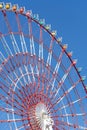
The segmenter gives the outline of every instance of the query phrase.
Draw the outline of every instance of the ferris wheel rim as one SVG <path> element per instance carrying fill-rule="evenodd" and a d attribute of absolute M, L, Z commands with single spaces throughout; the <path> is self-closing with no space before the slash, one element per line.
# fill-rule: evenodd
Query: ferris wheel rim
<path fill-rule="evenodd" d="M 37 24 L 47 32 L 56 42 L 60 47 L 62 50 L 63 48 L 63 46 L 61 42 L 58 42 L 57 38 L 55 37 L 57 36 L 52 35 L 52 32 L 50 30 L 46 29 L 44 25 L 40 24 L 39 20 L 36 20 L 33 18 L 34 17 L 26 14 L 28 13 L 24 12 L 20 12 L 20 10 L 14 11 L 11 9 L 10 10 L 6 9 L 0 9 L 0 12 L 5 12 L 3 11 L 7 12 L 5 11 L 12 12 L 18 14 L 19 14 L 28 18 L 29 19 L 30 19 Z M 64 52 L 70 61 L 72 64 L 73 62 L 73 60 L 71 56 L 69 56 L 67 51 L 65 48 Z M 73 65 L 74 68 L 77 73 L 78 77 L 81 79 L 82 79 L 82 77 L 77 68 L 76 65 Z M 81 80 L 83 88 L 84 88 L 85 93 L 87 94 L 87 90 L 85 84 L 83 80 Z M 0 34 L 1 35 L 2 35 L 1 31 Z M 21 8 L 22 8 L 22 7 L 21 6 Z M 18 33 L 19 33 L 19 32 L 18 31 Z"/>

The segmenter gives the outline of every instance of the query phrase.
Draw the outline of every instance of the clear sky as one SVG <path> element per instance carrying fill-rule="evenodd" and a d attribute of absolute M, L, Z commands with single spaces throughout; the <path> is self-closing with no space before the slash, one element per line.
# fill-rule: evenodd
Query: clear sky
<path fill-rule="evenodd" d="M 46 22 L 47 23 L 52 25 L 52 29 L 54 30 L 56 29 L 58 33 L 58 36 L 62 36 L 63 38 L 63 43 L 67 43 L 68 45 L 68 50 L 71 51 L 72 49 L 73 53 L 73 58 L 77 58 L 78 59 L 78 63 L 77 66 L 82 66 L 83 68 L 82 75 L 87 75 L 87 0 L 2 0 L 5 2 L 18 3 L 19 6 L 25 6 L 27 10 L 31 9 L 33 12 L 34 13 L 38 13 L 40 16 L 40 18 L 45 18 Z"/>

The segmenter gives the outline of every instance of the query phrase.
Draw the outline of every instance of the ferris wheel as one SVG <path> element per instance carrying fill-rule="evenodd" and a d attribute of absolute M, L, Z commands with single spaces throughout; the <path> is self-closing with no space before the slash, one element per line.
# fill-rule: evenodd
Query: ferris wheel
<path fill-rule="evenodd" d="M 85 84 L 84 85 L 85 76 L 80 76 L 81 68 L 76 66 L 77 60 L 72 58 L 72 52 L 67 52 L 67 44 L 62 44 L 62 38 L 60 37 L 57 38 L 57 33 L 55 30 L 51 31 L 51 25 L 45 23 L 45 19 L 40 19 L 38 14 L 33 14 L 31 10 L 27 10 L 23 7 L 18 8 L 18 5 L 11 5 L 11 3 L 0 3 L 0 130 L 72 130 L 76 129 L 77 130 L 87 130 L 87 88 Z"/>

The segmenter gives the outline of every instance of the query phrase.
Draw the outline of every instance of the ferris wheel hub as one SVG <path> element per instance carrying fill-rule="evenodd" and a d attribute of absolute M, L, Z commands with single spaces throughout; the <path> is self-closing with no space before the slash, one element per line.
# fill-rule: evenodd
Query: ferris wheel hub
<path fill-rule="evenodd" d="M 36 106 L 35 112 L 37 123 L 38 121 L 38 124 L 42 130 L 54 130 L 52 128 L 53 124 L 53 120 L 52 120 L 50 115 L 49 112 L 48 107 L 47 109 L 46 105 L 43 104 L 45 103 L 38 103 Z"/>

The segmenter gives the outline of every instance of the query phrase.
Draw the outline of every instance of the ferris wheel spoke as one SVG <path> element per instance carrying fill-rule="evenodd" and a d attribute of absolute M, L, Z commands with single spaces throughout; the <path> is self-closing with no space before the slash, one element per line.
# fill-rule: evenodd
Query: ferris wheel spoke
<path fill-rule="evenodd" d="M 50 81 L 50 82 L 52 86 L 52 91 L 54 87 L 54 86 L 57 76 L 58 72 L 62 59 L 63 53 L 64 55 L 64 50 L 62 50 L 58 59 L 57 63 L 53 72 L 52 77 Z"/>
<path fill-rule="evenodd" d="M 21 95 L 18 95 L 15 91 L 14 92 L 11 88 L 9 93 L 6 89 L 6 88 L 9 89 L 9 88 L 4 86 L 0 86 L 0 88 L 4 91 L 2 92 L 6 92 L 5 93 L 8 97 L 10 101 L 9 102 L 8 100 L 5 96 L 1 95 L 0 94 L 0 98 L 3 102 L 4 99 L 4 103 L 5 102 L 11 106 L 13 101 L 15 105 L 16 103 L 16 108 L 18 105 L 18 110 L 20 106 L 21 109 L 27 109 L 25 108 L 26 106 L 25 104 L 25 106 L 21 104 L 19 101 L 20 101 L 24 104 L 25 103 L 23 99 L 23 96 L 25 99 L 24 92 L 20 90 L 19 89 L 19 94 Z M 16 96 L 17 97 L 13 99 L 12 97 L 13 97 L 10 93 L 11 91 L 13 95 L 14 93 Z M 18 98 L 18 102 L 17 99 L 16 98 Z M 12 100 L 10 100 L 10 99 L 11 99 Z"/>
<path fill-rule="evenodd" d="M 25 85 L 27 84 L 27 80 L 26 80 L 23 72 L 21 68 L 19 66 L 19 70 L 21 74 L 21 75 L 23 78 Z"/>
<path fill-rule="evenodd" d="M 15 99 L 17 103 L 16 97 L 17 98 L 20 99 L 18 100 L 22 102 L 22 106 L 20 102 L 20 106 L 23 107 L 25 108 L 23 109 L 27 109 L 28 103 L 29 101 L 29 97 L 30 95 L 28 91 L 30 89 L 31 94 L 32 94 L 32 92 L 30 88 L 31 85 L 31 84 L 25 87 L 23 85 L 20 90 L 19 88 L 18 90 L 18 95 L 15 91 L 14 94 L 15 95 L 16 95 Z M 26 101 L 27 101 L 27 102 L 26 103 Z M 19 104 L 19 103 L 18 102 L 18 104 Z"/>
<path fill-rule="evenodd" d="M 4 88 L 2 88 L 3 90 L 7 95 L 10 100 L 11 97 L 11 101 L 9 103 L 7 98 L 6 97 L 6 101 L 4 100 L 5 98 L 2 94 L 0 97 L 2 101 L 3 101 L 3 100 L 7 103 L 7 104 L 12 105 L 11 102 L 15 102 L 14 103 L 17 109 L 18 108 L 19 109 L 19 106 L 21 110 L 24 109 L 26 110 L 26 107 L 27 103 L 25 104 L 26 99 L 25 101 L 26 92 L 25 94 L 24 88 L 23 90 L 18 90 L 19 93 L 18 94 L 14 91 L 12 90 L 14 89 L 10 89 L 10 91 L 10 92 L 7 92 L 7 90 L 3 89 L 5 88 L 7 88 L 3 86 Z M 10 93 L 11 92 L 17 97 L 13 99 L 12 100 L 12 95 L 10 95 Z M 26 97 L 27 100 L 29 98 L 27 97 Z M 9 89 L 8 87 L 7 89 Z M 18 102 L 17 100 L 18 98 Z M 27 94 L 27 96 L 28 96 L 28 95 Z M 24 99 L 23 100 L 23 98 L 24 98 Z M 20 103 L 20 101 L 21 101 L 21 102 Z M 21 103 L 22 103 L 22 104 L 21 105 Z M 17 107 L 17 106 L 18 106 L 18 107 Z"/>
<path fill-rule="evenodd" d="M 29 71 L 28 70 L 28 66 L 27 68 L 24 64 L 25 69 L 27 73 L 28 78 L 28 82 L 31 83 L 31 81 L 30 77 L 28 73 Z"/>
<path fill-rule="evenodd" d="M 60 114 L 57 116 L 53 116 L 55 117 L 59 118 L 57 117 L 64 117 L 62 118 L 67 117 L 73 117 L 80 116 L 78 117 L 82 116 L 86 116 L 87 114 L 85 113 L 74 113 L 70 114 Z"/>
<path fill-rule="evenodd" d="M 23 53 L 27 53 L 28 52 L 27 47 L 24 36 L 22 30 L 20 23 L 20 21 L 17 13 L 16 12 L 16 17 L 18 28 L 19 33 L 20 31 L 20 39 Z M 23 80 L 24 79 L 25 84 L 29 84 L 28 83 L 25 78 L 24 76 Z M 27 67 L 24 66 L 26 72 L 28 73 L 28 71 Z M 21 68 L 20 69 L 21 74 L 23 74 L 23 72 Z M 30 81 L 30 78 L 28 74 L 28 81 Z"/>
<path fill-rule="evenodd" d="M 3 11 L 3 15 L 7 26 L 10 37 L 11 38 L 14 49 L 15 53 L 20 52 L 15 38 L 10 25 L 9 22 L 8 18 L 5 11 L 4 13 Z M 13 55 L 11 51 L 10 49 L 11 55 Z M 3 40 L 5 41 L 7 40 Z M 18 52 L 17 50 L 18 48 Z M 5 43 L 6 43 L 7 42 L 5 42 Z"/>
<path fill-rule="evenodd" d="M 55 95 L 56 97 L 57 93 L 59 93 L 59 91 L 64 83 L 69 74 L 72 67 L 73 67 L 73 63 L 71 63 L 69 67 L 66 71 L 65 73 L 61 79 L 58 84 L 58 89 Z"/>
<path fill-rule="evenodd" d="M 35 45 L 34 40 L 32 29 L 32 22 L 31 18 L 28 18 L 28 28 L 30 40 L 30 51 L 31 57 L 31 61 L 30 68 L 32 65 L 33 63 L 33 65 L 36 69 L 38 76 L 39 74 L 39 70 L 37 65 L 38 63 L 36 59 Z"/>
<path fill-rule="evenodd" d="M 21 130 L 21 129 L 25 128 L 25 130 L 29 129 L 25 127 L 29 127 L 30 129 L 30 124 L 28 123 L 25 124 L 25 122 L 23 125 L 16 128 L 16 130 Z"/>
<path fill-rule="evenodd" d="M 5 59 L 4 56 L 0 50 L 0 65 L 4 60 Z M 1 64 L 0 67 L 1 69 Z"/>
<path fill-rule="evenodd" d="M 42 31 L 42 27 L 40 25 L 40 33 L 39 46 L 39 60 L 43 60 L 43 37 L 42 37 L 43 35 Z"/>
<path fill-rule="evenodd" d="M 9 105 L 10 107 L 12 107 L 12 104 L 14 100 L 14 108 L 12 108 L 12 110 L 15 108 L 15 109 L 17 109 L 17 111 L 15 111 L 15 110 L 13 111 L 15 114 L 19 114 L 19 113 L 24 112 L 25 114 L 26 112 L 24 112 L 26 109 L 24 105 L 21 105 L 21 103 L 18 102 L 16 99 L 12 99 L 11 100 L 9 99 L 9 102 L 8 99 L 2 95 L 2 96 L 0 96 L 1 99 L 1 101 L 4 101 L 6 104 Z M 4 111 L 4 109 L 3 110 L 0 108 L 0 110 Z M 7 111 L 5 110 L 6 112 L 10 112 L 10 111 Z M 18 111 L 18 113 L 17 112 Z M 10 98 L 10 97 L 9 98 Z M 12 98 L 12 97 L 11 97 Z M 14 111 L 15 111 L 15 112 Z M 21 114 L 20 114 L 21 115 Z"/>
<path fill-rule="evenodd" d="M 72 128 L 77 129 L 75 128 L 83 130 L 87 129 L 86 127 L 78 125 L 79 124 L 73 124 L 68 122 L 62 121 L 58 120 L 60 121 L 56 121 L 56 125 L 64 126 L 64 125 L 69 128 Z"/>
<path fill-rule="evenodd" d="M 31 18 L 28 18 L 28 28 L 30 40 L 30 47 L 31 61 L 30 67 L 32 74 L 34 84 L 32 88 L 34 88 L 36 83 L 35 80 L 34 72 L 36 71 L 36 72 L 39 78 L 39 75 L 40 71 L 38 66 L 38 62 L 36 58 L 35 47 L 34 39 L 32 29 L 32 22 Z"/>
<path fill-rule="evenodd" d="M 65 126 L 68 127 L 70 126 L 71 128 L 71 126 L 69 122 L 61 121 L 63 120 L 57 120 L 56 118 L 55 123 L 55 125 L 54 126 L 58 128 L 61 127 Z"/>
<path fill-rule="evenodd" d="M 64 98 L 74 89 L 77 85 L 78 84 L 81 82 L 81 79 L 80 79 L 76 82 L 66 91 L 64 93 L 61 97 L 61 99 L 56 103 L 58 103 L 64 99 L 62 98 Z"/>
<path fill-rule="evenodd" d="M 42 26 L 40 26 L 40 36 L 39 36 L 39 59 L 38 59 L 38 70 L 39 70 L 39 73 L 40 75 L 38 75 L 38 85 L 40 85 L 40 75 L 41 75 L 42 78 L 42 82 L 41 82 L 41 91 L 44 92 L 44 79 L 45 77 L 44 76 L 45 76 L 45 69 L 44 69 L 44 58 L 43 58 L 43 29 Z M 40 86 L 39 86 L 40 87 Z"/>
<path fill-rule="evenodd" d="M 34 70 L 32 65 L 30 63 L 31 74 L 32 72 L 33 81 L 35 82 Z"/>
<path fill-rule="evenodd" d="M 2 12 L 7 26 L 10 37 L 12 41 L 12 44 L 14 48 L 15 53 L 20 52 L 16 41 L 13 33 L 10 25 L 9 22 L 6 12 Z M 11 54 L 12 55 L 13 55 L 11 51 L 10 50 Z M 4 41 L 5 41 L 5 40 L 4 39 Z"/>
<path fill-rule="evenodd" d="M 27 114 L 25 111 L 23 114 L 23 110 L 16 110 L 9 108 L 4 108 L 0 107 L 0 111 L 1 111 L 5 113 L 6 112 L 8 114 L 12 114 L 13 113 L 17 116 L 21 116 L 19 117 L 23 116 L 27 117 L 26 113 Z"/>
<path fill-rule="evenodd" d="M 29 73 L 28 67 L 25 65 L 23 65 L 27 76 L 28 78 L 28 82 L 24 77 L 25 73 L 24 75 L 20 65 L 19 69 L 19 73 L 20 72 L 22 76 L 24 81 L 26 84 L 31 83 L 31 81 L 30 77 L 28 73 Z M 14 72 L 17 78 L 17 81 L 18 79 L 22 86 L 23 86 L 22 80 L 21 82 L 19 79 L 19 78 L 15 72 L 14 70 Z M 26 61 L 25 57 L 25 55 L 22 62 L 24 64 L 25 61 L 26 63 L 25 59 Z M 15 60 L 17 64 L 15 65 L 20 64 L 20 60 L 18 64 L 18 61 Z M 18 55 L 15 56 L 18 57 Z"/>
<path fill-rule="evenodd" d="M 51 69 L 50 71 L 51 67 L 51 63 L 52 57 L 53 50 L 52 52 L 53 47 L 54 37 L 51 37 L 50 45 L 49 46 L 47 59 L 46 63 L 45 72 L 45 76 L 46 76 L 49 83 L 50 77 L 50 73 Z M 46 95 L 48 93 L 49 87 L 46 92 Z"/>
<path fill-rule="evenodd" d="M 29 96 L 28 90 L 26 86 L 26 89 L 23 85 L 22 88 L 22 90 L 19 90 L 19 91 L 21 95 L 22 96 L 24 97 L 22 98 L 29 100 L 28 96 Z"/>
<path fill-rule="evenodd" d="M 23 53 L 27 53 L 28 52 L 25 41 L 23 33 L 20 34 L 20 38 L 22 49 Z"/>
<path fill-rule="evenodd" d="M 21 90 L 18 91 L 19 93 L 18 94 L 15 92 L 14 93 L 16 97 L 15 99 L 13 99 L 14 103 L 16 103 L 18 107 L 20 106 L 21 109 L 25 109 L 26 110 L 26 105 L 27 105 L 27 103 L 25 104 L 25 102 L 26 100 L 25 100 L 25 93 L 22 91 Z M 18 99 L 18 101 L 17 100 Z M 18 95 L 19 94 L 19 95 Z M 16 99 L 17 98 L 17 99 Z M 23 99 L 24 98 L 24 99 Z M 26 98 L 27 99 L 27 98 Z M 20 101 L 21 101 L 21 102 Z"/>
<path fill-rule="evenodd" d="M 60 121 L 56 121 L 56 123 L 53 127 L 57 129 L 58 130 L 60 129 L 67 130 L 63 127 L 68 127 L 69 130 L 69 124 L 68 126 L 67 122 Z"/>
<path fill-rule="evenodd" d="M 10 37 L 12 41 L 12 44 L 14 48 L 15 53 L 20 52 L 16 41 L 13 33 L 11 27 L 9 23 L 8 16 L 7 18 L 6 12 L 3 12 L 3 15 L 8 29 Z M 3 39 L 6 44 L 6 42 L 5 37 L 4 39 Z M 11 55 L 13 55 L 11 51 L 10 50 Z"/>
<path fill-rule="evenodd" d="M 27 53 L 28 52 L 25 40 L 22 30 L 22 28 L 20 22 L 18 13 L 15 13 L 16 17 L 17 24 L 18 26 L 18 30 L 20 34 L 18 35 L 20 35 L 20 39 L 22 50 L 23 53 Z"/>
<path fill-rule="evenodd" d="M 76 87 L 79 82 L 81 82 L 81 79 L 80 79 L 74 83 L 67 91 L 66 90 L 62 96 L 60 96 L 56 101 L 54 96 L 53 100 L 55 100 L 55 103 L 52 105 L 55 106 L 61 102 L 72 90 Z"/>
<path fill-rule="evenodd" d="M 20 51 L 18 46 L 13 32 L 11 32 L 10 37 L 12 41 L 13 49 L 14 47 L 15 54 L 19 53 Z"/>
<path fill-rule="evenodd" d="M 87 96 L 85 96 L 83 97 L 78 99 L 69 103 L 69 104 L 59 107 L 58 110 L 59 111 L 66 108 L 71 106 L 85 99 L 86 97 L 87 99 Z"/>
<path fill-rule="evenodd" d="M 17 43 L 13 34 L 12 30 L 10 26 L 9 21 L 7 17 L 6 12 L 4 16 L 6 24 L 8 28 L 9 34 L 10 32 L 10 37 L 12 40 L 14 50 L 17 55 L 17 52 L 20 53 L 20 51 L 17 45 Z M 20 39 L 23 53 L 24 52 L 28 52 L 27 49 L 24 37 L 23 33 L 21 33 L 20 35 Z M 18 16 L 18 14 L 16 14 L 16 16 L 18 27 L 19 32 L 22 32 L 21 27 Z M 23 72 L 20 67 L 20 71 L 22 74 L 23 76 Z M 25 84 L 27 84 L 27 82 L 25 78 L 24 79 Z M 12 55 L 13 55 L 11 51 L 10 50 L 11 54 Z M 16 51 L 16 49 L 17 49 L 17 50 Z M 25 70 L 26 70 L 26 69 L 25 68 Z"/>
<path fill-rule="evenodd" d="M 1 58 L 0 57 L 1 62 L 3 58 L 4 62 L 6 59 L 2 53 L 0 52 Z M 7 44 L 7 43 L 4 37 L 3 36 L 4 40 L 3 46 L 5 47 Z M 8 46 L 7 47 L 10 51 L 10 55 L 13 55 L 11 51 Z M 11 76 L 10 78 L 7 74 L 7 77 L 11 80 L 9 81 L 13 82 L 11 78 Z M 17 77 L 18 78 L 17 74 L 14 72 L 13 72 Z M 6 50 L 6 52 L 9 57 L 9 54 L 7 52 Z M 22 70 L 20 68 L 20 72 L 22 72 Z M 24 73 L 22 73 L 22 74 L 23 74 Z"/>
<path fill-rule="evenodd" d="M 30 119 L 28 118 L 20 118 L 18 119 L 14 119 L 4 120 L 0 120 L 1 123 L 4 123 L 9 122 L 7 123 L 13 122 L 17 122 L 26 121 Z"/>
<path fill-rule="evenodd" d="M 8 84 L 9 84 L 8 80 L 5 78 L 8 78 L 12 84 L 16 86 L 16 85 L 15 81 L 10 77 L 12 76 L 8 76 L 5 72 L 6 71 L 2 71 L 4 75 L 3 77 L 0 73 L 0 77 Z"/>
<path fill-rule="evenodd" d="M 42 84 L 41 79 L 43 75 L 43 70 L 44 72 L 43 67 L 43 47 L 42 34 L 42 28 L 40 26 L 40 33 L 39 46 L 39 57 L 38 55 L 36 60 L 37 60 L 36 66 L 37 68 L 37 79 L 38 81 L 36 87 L 35 92 L 38 92 L 40 87 L 42 89 L 44 88 L 43 82 Z M 41 90 L 41 91 L 42 91 L 42 90 Z"/>
<path fill-rule="evenodd" d="M 5 71 L 2 71 L 3 74 L 5 74 L 5 76 L 2 76 L 0 73 L 1 78 L 10 86 L 9 82 L 6 80 L 6 76 L 7 77 L 12 81 L 11 86 L 14 85 L 19 89 L 19 87 L 17 86 L 15 81 L 17 81 L 10 78 L 11 76 L 12 78 L 11 74 L 10 77 L 5 73 Z M 21 86 L 22 84 L 20 80 Z M 19 80 L 19 78 L 16 79 Z"/>
<path fill-rule="evenodd" d="M 52 53 L 53 44 L 54 40 L 54 38 L 52 36 L 50 43 L 50 45 L 48 54 L 46 66 L 51 66 Z"/>
<path fill-rule="evenodd" d="M 51 84 L 52 87 L 50 91 L 50 93 L 53 89 L 55 84 L 56 79 L 59 77 L 58 73 L 62 60 L 62 58 L 67 47 L 67 45 L 65 44 L 62 49 L 62 51 L 61 51 L 57 61 L 57 63 L 53 72 L 52 73 L 52 77 L 49 81 L 48 84 L 49 82 L 48 89 L 48 91 Z M 58 77 L 57 78 L 57 76 L 58 76 Z"/>
<path fill-rule="evenodd" d="M 75 128 L 83 130 L 86 130 L 87 128 L 87 127 L 75 124 L 69 123 L 69 126 Z"/>
<path fill-rule="evenodd" d="M 7 112 L 5 113 L 10 113 L 14 112 L 14 109 L 12 109 L 0 107 L 0 111 Z"/>
<path fill-rule="evenodd" d="M 1 34 L 0 39 L 4 47 L 7 54 L 8 55 L 12 55 L 12 53 L 6 41 L 4 36 L 2 35 L 4 34 Z"/>
<path fill-rule="evenodd" d="M 35 51 L 34 42 L 33 36 L 31 36 L 30 39 L 30 48 L 31 56 L 35 55 Z"/>
<path fill-rule="evenodd" d="M 15 108 L 9 109 L 9 107 L 12 107 L 12 104 L 9 102 L 12 102 L 12 100 L 8 101 L 7 99 L 1 101 L 7 102 L 5 103 L 10 106 L 7 108 L 4 108 L 0 107 L 0 111 L 5 112 L 9 114 L 12 114 L 13 113 L 20 116 L 22 115 L 22 111 L 24 115 L 25 114 L 27 113 L 23 110 L 23 105 L 22 107 L 20 106 L 21 108 L 16 107 L 18 106 L 14 107 L 16 106 L 13 107 Z M 13 110 L 16 109 L 18 110 Z M 22 104 L 18 104 L 20 105 Z"/>
<path fill-rule="evenodd" d="M 31 56 L 36 55 L 35 50 L 34 40 L 32 32 L 32 22 L 31 18 L 28 18 L 28 28 L 30 40 L 30 50 Z"/>
<path fill-rule="evenodd" d="M 7 59 L 11 62 L 8 63 L 8 65 L 10 68 L 10 69 L 9 73 L 12 71 L 14 72 L 12 73 L 10 74 L 11 76 L 12 78 L 13 76 L 12 77 L 13 74 L 17 79 L 18 81 L 19 79 L 19 78 L 15 71 L 14 71 L 15 69 L 15 68 L 12 62 L 11 58 Z M 3 59 L 3 61 L 6 61 L 5 57 L 4 57 L 2 53 Z M 6 70 L 8 70 L 7 65 L 6 68 L 5 66 Z M 20 81 L 21 86 L 22 84 L 22 82 Z"/>
<path fill-rule="evenodd" d="M 19 80 L 22 87 L 23 85 L 20 80 L 21 77 L 17 78 L 17 80 L 13 80 L 12 85 L 11 83 L 11 86 L 7 80 L 6 82 L 5 76 L 4 78 L 1 74 L 1 76 L 3 79 L 4 80 L 5 78 L 5 82 L 8 83 L 9 87 L 10 86 L 10 88 L 14 85 L 15 85 L 14 90 L 15 88 L 16 87 L 19 91 L 20 89 L 17 85 L 17 83 Z M 3 71 L 3 73 L 4 73 L 4 72 Z M 6 75 L 6 74 L 5 73 L 5 75 Z M 22 76 L 22 75 L 21 74 L 21 76 Z M 23 74 L 23 76 L 24 76 L 24 75 Z M 16 82 L 15 83 L 15 81 L 16 81 Z M 8 89 L 9 91 L 9 88 Z M 12 89 L 10 89 L 10 90 L 11 90 Z"/>

